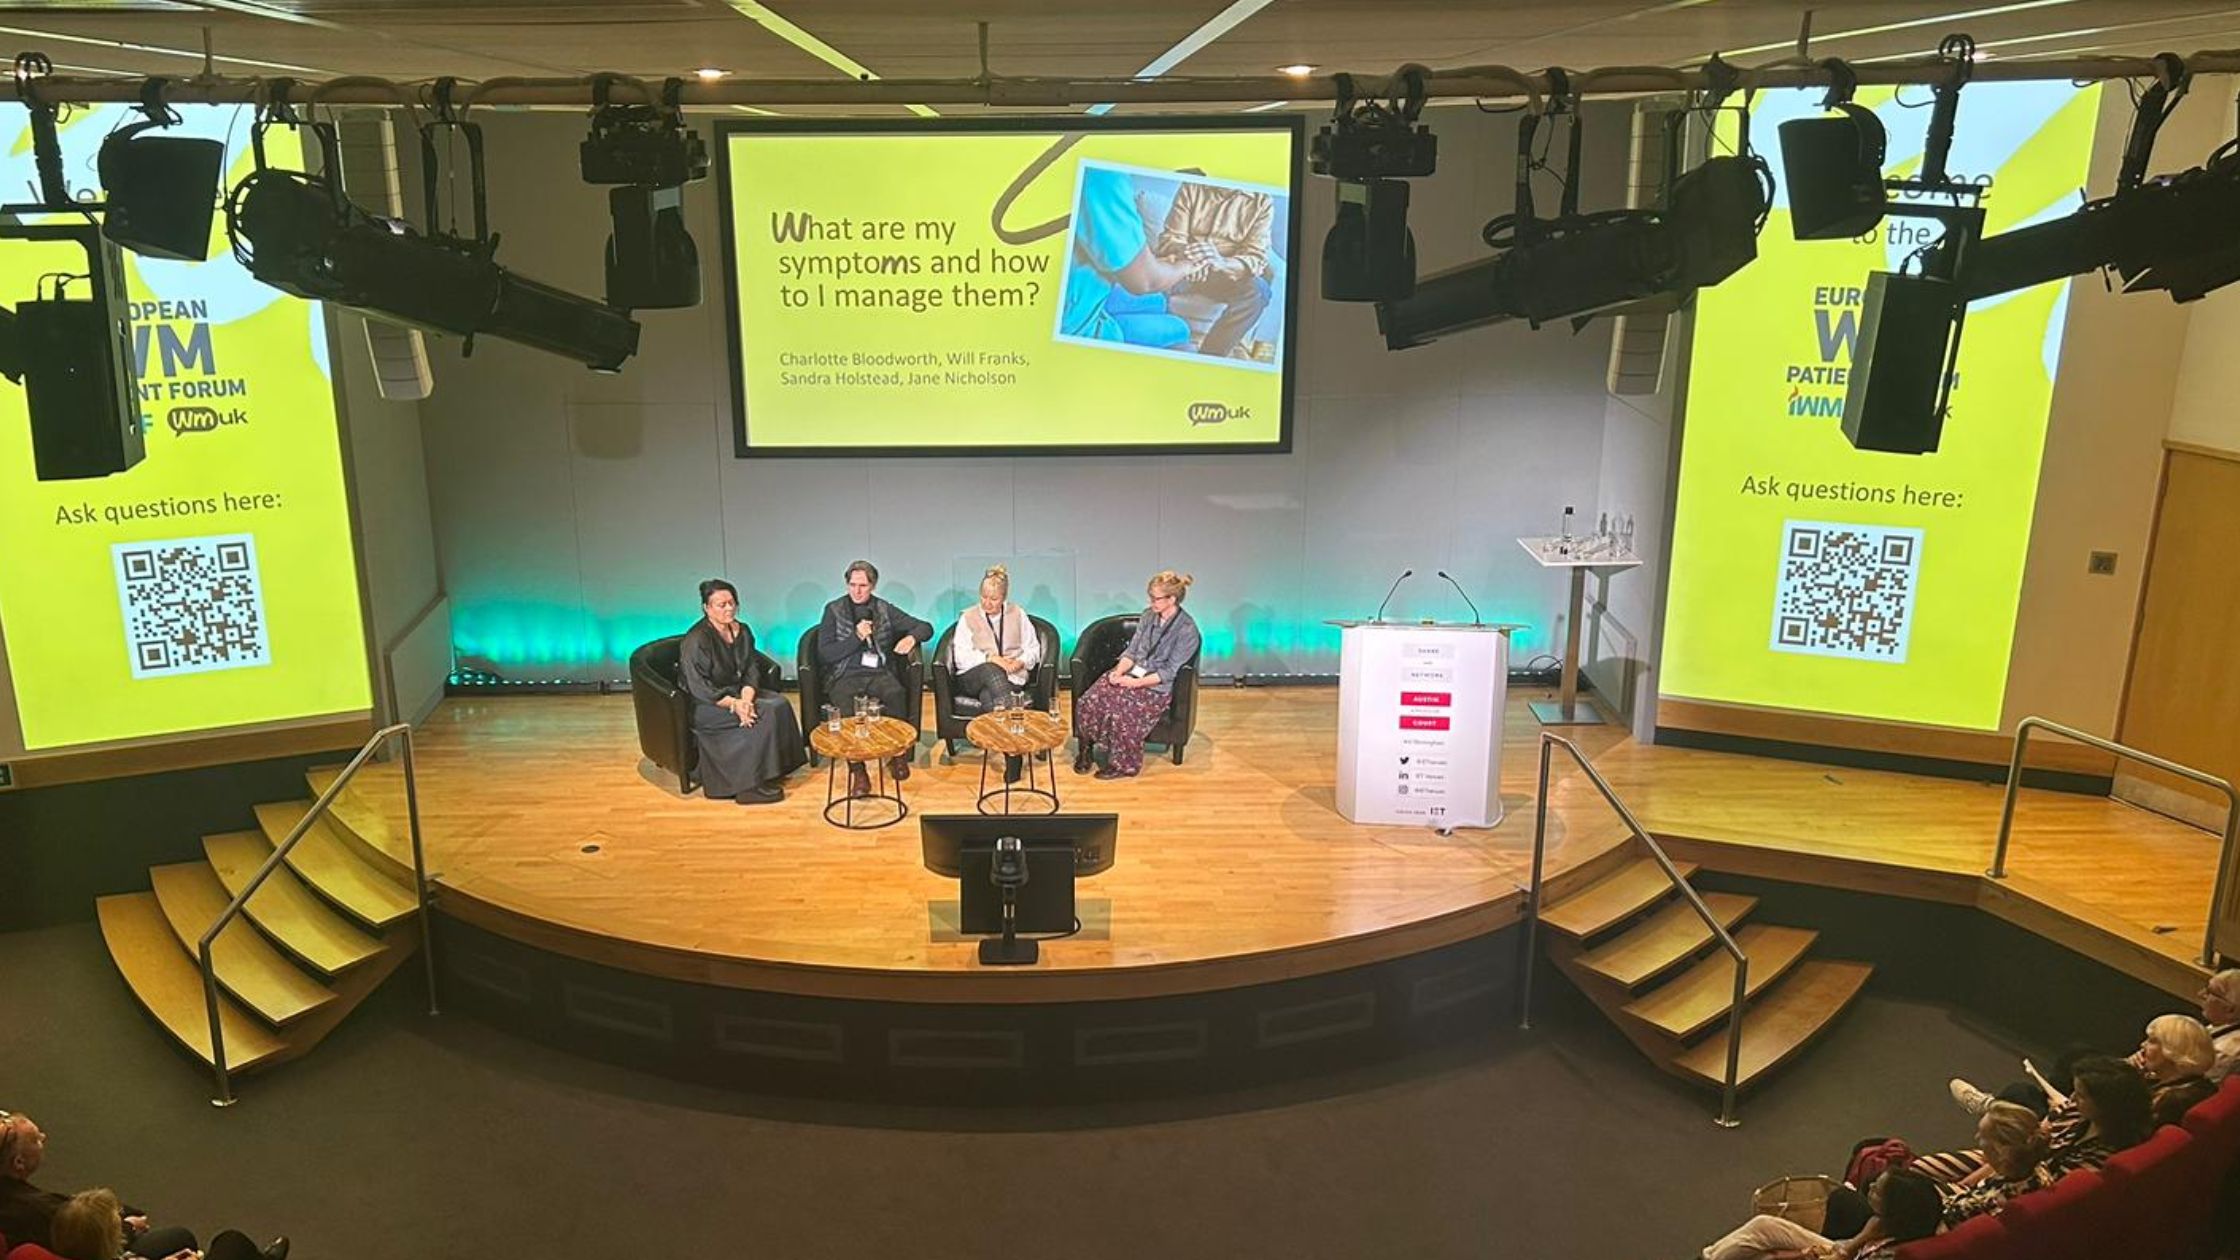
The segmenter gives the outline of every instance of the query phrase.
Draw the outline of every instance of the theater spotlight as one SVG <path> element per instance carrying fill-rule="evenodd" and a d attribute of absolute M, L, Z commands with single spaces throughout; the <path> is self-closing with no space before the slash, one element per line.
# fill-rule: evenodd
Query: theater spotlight
<path fill-rule="evenodd" d="M 1889 200 L 1881 172 L 1886 151 L 1886 129 L 1872 111 L 1851 102 L 1857 78 L 1846 63 L 1832 58 L 1822 63 L 1834 79 L 1822 107 L 1839 111 L 1833 116 L 1787 120 L 1778 128 L 1793 235 L 1798 240 L 1846 239 L 1862 235 L 1880 223 Z"/>
<path fill-rule="evenodd" d="M 514 274 L 493 261 L 496 241 L 487 230 L 480 134 L 472 125 L 443 118 L 422 130 L 428 223 L 437 223 L 434 127 L 457 126 L 467 135 L 476 228 L 472 237 L 432 232 L 424 236 L 402 220 L 373 215 L 345 198 L 339 180 L 339 146 L 331 123 L 301 124 L 283 105 L 252 129 L 257 168 L 235 188 L 226 205 L 228 228 L 236 255 L 258 280 L 300 297 L 335 303 L 387 321 L 462 337 L 470 354 L 475 336 L 490 335 L 582 362 L 595 370 L 613 372 L 636 351 L 640 327 L 626 313 Z M 263 128 L 281 124 L 310 126 L 323 156 L 322 175 L 276 169 L 264 164 Z"/>
<path fill-rule="evenodd" d="M 666 80 L 659 105 L 618 105 L 608 102 L 615 75 L 600 75 L 594 79 L 591 133 L 579 148 L 583 179 L 591 184 L 616 185 L 609 194 L 612 229 L 604 250 L 607 304 L 622 310 L 690 308 L 701 300 L 701 280 L 697 248 L 683 221 L 682 185 L 704 178 L 710 166 L 703 139 L 684 124 L 680 102 L 683 79 Z"/>
<path fill-rule="evenodd" d="M 1381 301 L 1407 297 L 1415 288 L 1416 258 L 1414 242 L 1406 221 L 1410 191 L 1405 179 L 1433 175 L 1436 163 L 1436 136 L 1417 122 L 1426 100 L 1428 70 L 1412 63 L 1395 73 L 1398 91 L 1390 101 L 1355 100 L 1351 75 L 1337 74 L 1338 99 L 1332 121 L 1318 132 L 1311 144 L 1312 170 L 1338 181 L 1336 222 L 1324 239 L 1322 255 L 1322 297 L 1337 301 Z"/>
<path fill-rule="evenodd" d="M 1532 142 L 1539 120 L 1529 113 L 1519 123 L 1517 209 L 1486 224 L 1484 237 L 1500 254 L 1422 279 L 1411 297 L 1378 304 L 1378 322 L 1390 350 L 1425 344 L 1447 334 L 1511 319 L 1524 319 L 1534 327 L 1555 319 L 1584 320 L 1622 309 L 1670 309 L 1692 291 L 1718 283 L 1756 257 L 1756 234 L 1766 218 L 1772 190 L 1767 164 L 1751 153 L 1711 159 L 1674 179 L 1660 210 L 1619 210 L 1582 214 L 1576 208 L 1579 123 L 1573 115 L 1570 169 L 1562 211 L 1552 220 L 1535 217 L 1530 182 Z"/>
<path fill-rule="evenodd" d="M 162 101 L 167 80 L 152 77 L 143 86 L 141 107 L 146 119 L 117 129 L 104 139 L 97 156 L 97 170 L 104 193 L 103 233 L 112 241 L 143 256 L 198 262 L 207 260 L 224 159 L 224 143 L 214 139 L 149 135 L 143 133 L 180 124 L 180 116 Z"/>

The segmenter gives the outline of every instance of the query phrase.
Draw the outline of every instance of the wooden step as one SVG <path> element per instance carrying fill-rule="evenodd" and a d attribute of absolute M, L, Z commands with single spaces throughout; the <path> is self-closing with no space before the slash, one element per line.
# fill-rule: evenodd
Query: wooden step
<path fill-rule="evenodd" d="M 336 999 L 333 991 L 309 977 L 296 964 L 273 947 L 250 922 L 236 921 L 213 943 L 212 962 L 222 988 L 250 1010 L 274 1026 L 284 1026 Z M 157 900 L 190 961 L 196 961 L 201 937 L 226 909 L 233 895 L 206 862 L 192 862 L 151 868 L 150 875 Z"/>
<path fill-rule="evenodd" d="M 1687 901 L 1680 900 L 1663 907 L 1615 939 L 1579 954 L 1574 964 L 1629 991 L 1683 964 L 1715 938 Z M 1716 892 L 1703 895 L 1704 903 L 1723 928 L 1730 929 L 1755 907 L 1757 899 L 1746 895 Z"/>
<path fill-rule="evenodd" d="M 1575 894 L 1549 906 L 1542 914 L 1543 926 L 1575 939 L 1588 939 L 1645 910 L 1674 893 L 1675 887 L 1652 858 L 1641 857 Z M 1697 869 L 1693 863 L 1675 863 L 1676 868 L 1684 880 Z"/>
<path fill-rule="evenodd" d="M 249 901 L 245 913 L 282 949 L 320 974 L 331 978 L 371 961 L 384 952 L 384 941 L 360 929 L 301 883 L 285 865 L 280 866 Z M 272 855 L 272 845 L 261 832 L 240 832 L 205 836 L 202 844 L 210 864 L 231 896 L 239 894 L 262 863 Z"/>
<path fill-rule="evenodd" d="M 104 896 L 97 901 L 98 918 L 109 953 L 135 997 L 177 1041 L 208 1064 L 214 1061 L 201 972 L 182 949 L 153 892 Z M 275 1059 L 288 1048 L 282 1038 L 221 993 L 219 997 L 220 1023 L 226 1046 L 229 1071 L 243 1071 Z"/>
<path fill-rule="evenodd" d="M 1733 1003 L 1734 961 L 1724 950 L 1714 950 L 1710 955 L 1650 993 L 1620 1009 L 1666 1036 L 1684 1041 L 1726 1017 Z M 1746 1001 L 1771 985 L 1800 960 L 1819 935 L 1812 930 L 1751 923 L 1733 934 L 1749 961 Z"/>
<path fill-rule="evenodd" d="M 1756 1082 L 1796 1054 L 1854 1000 L 1874 968 L 1867 963 L 1815 960 L 1799 964 L 1780 982 L 1754 1001 L 1745 1014 L 1737 1083 L 1746 1086 Z M 1679 1075 L 1715 1087 L 1723 1087 L 1727 1048 L 1724 1033 L 1715 1033 L 1672 1060 L 1670 1067 Z"/>
<path fill-rule="evenodd" d="M 312 889 L 363 924 L 380 931 L 410 916 L 416 909 L 412 893 L 363 859 L 323 818 L 314 823 L 287 855 L 287 864 Z M 265 836 L 276 848 L 309 810 L 311 801 L 258 804 L 254 811 Z"/>
<path fill-rule="evenodd" d="M 414 883 L 409 828 L 403 821 L 405 810 L 401 776 L 384 776 L 376 766 L 368 765 L 332 802 L 327 817 L 334 830 L 371 864 L 398 883 L 409 888 Z M 315 798 L 324 793 L 340 775 L 341 765 L 309 768 L 304 776 Z M 393 798 L 399 822 L 393 826 L 381 803 Z"/>

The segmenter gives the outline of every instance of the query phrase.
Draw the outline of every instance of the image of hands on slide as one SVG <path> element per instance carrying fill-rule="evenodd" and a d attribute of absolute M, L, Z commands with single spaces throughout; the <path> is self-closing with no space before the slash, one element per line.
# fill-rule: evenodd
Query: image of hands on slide
<path fill-rule="evenodd" d="M 1195 172 L 1173 174 L 1083 160 L 1079 170 L 1058 336 L 1136 351 L 1203 356 L 1263 371 L 1275 371 L 1281 346 L 1282 310 L 1276 298 L 1285 261 L 1273 229 L 1289 215 L 1283 190 L 1212 181 Z"/>

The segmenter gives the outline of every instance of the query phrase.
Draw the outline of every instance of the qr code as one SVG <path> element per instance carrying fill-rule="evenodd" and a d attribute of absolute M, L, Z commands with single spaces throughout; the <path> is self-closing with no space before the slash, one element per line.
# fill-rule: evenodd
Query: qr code
<path fill-rule="evenodd" d="M 1777 651 L 1896 663 L 1905 662 L 1918 582 L 1922 537 L 1920 529 L 1787 520 L 1783 529 L 1781 559 L 1775 597 L 1771 648 Z"/>
<path fill-rule="evenodd" d="M 270 653 L 254 539 L 248 534 L 114 544 L 112 554 L 133 678 L 139 679 L 268 665 Z"/>

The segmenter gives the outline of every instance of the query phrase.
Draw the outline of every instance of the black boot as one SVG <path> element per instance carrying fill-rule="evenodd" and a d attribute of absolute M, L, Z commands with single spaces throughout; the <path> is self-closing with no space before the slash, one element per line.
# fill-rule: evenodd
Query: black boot
<path fill-rule="evenodd" d="M 1076 774 L 1089 774 L 1095 767 L 1092 742 L 1084 738 L 1078 741 L 1078 751 L 1072 768 Z"/>
<path fill-rule="evenodd" d="M 1005 755 L 1004 781 L 1007 785 L 1016 783 L 1022 776 L 1022 758 L 1018 755 Z"/>

